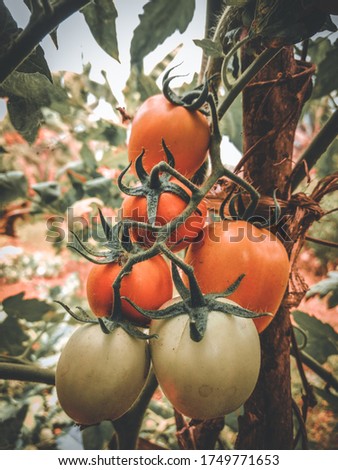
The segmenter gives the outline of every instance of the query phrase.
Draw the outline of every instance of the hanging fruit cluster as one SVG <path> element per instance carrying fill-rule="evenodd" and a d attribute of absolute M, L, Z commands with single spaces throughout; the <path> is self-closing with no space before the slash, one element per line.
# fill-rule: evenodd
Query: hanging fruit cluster
<path fill-rule="evenodd" d="M 234 411 L 249 398 L 257 382 L 260 366 L 260 346 L 259 335 L 268 325 L 277 311 L 285 291 L 289 273 L 288 256 L 282 244 L 268 228 L 280 217 L 277 201 L 272 219 L 264 222 L 255 215 L 259 195 L 253 187 L 224 167 L 220 158 L 220 138 L 216 105 L 207 83 L 179 98 L 169 87 L 171 78 L 167 72 L 163 84 L 163 94 L 151 97 L 141 106 L 133 121 L 129 144 L 129 166 L 121 173 L 118 184 L 125 196 L 119 221 L 112 227 L 100 211 L 101 222 L 106 238 L 105 249 L 96 251 L 86 245 L 75 235 L 71 247 L 94 263 L 87 282 L 88 301 L 92 315 L 78 308 L 76 313 L 62 303 L 66 310 L 78 320 L 87 324 L 78 328 L 63 349 L 56 371 L 56 389 L 61 406 L 72 419 L 82 425 L 94 424 L 106 419 L 115 420 L 127 412 L 139 396 L 148 376 L 151 364 L 159 384 L 172 405 L 185 416 L 197 419 L 215 418 Z M 220 210 L 220 220 L 208 221 L 205 197 L 220 177 L 226 177 L 240 189 L 229 202 L 225 201 Z M 204 183 L 197 187 L 190 179 L 208 157 L 212 168 Z M 140 182 L 131 188 L 123 182 L 128 171 L 134 172 Z M 176 254 L 186 248 L 185 258 Z M 179 294 L 173 298 L 173 286 Z"/>

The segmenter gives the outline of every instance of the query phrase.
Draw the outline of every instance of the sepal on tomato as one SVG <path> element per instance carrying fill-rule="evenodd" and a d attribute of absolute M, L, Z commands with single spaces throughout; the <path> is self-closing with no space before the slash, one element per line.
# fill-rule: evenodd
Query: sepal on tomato
<path fill-rule="evenodd" d="M 135 169 L 141 184 L 140 186 L 130 187 L 126 186 L 123 182 L 123 179 L 130 166 L 129 164 L 119 175 L 118 182 L 119 189 L 126 194 L 130 196 L 137 196 L 146 197 L 147 201 L 147 206 L 149 224 L 154 225 L 156 218 L 158 205 L 160 196 L 165 192 L 169 192 L 178 196 L 185 202 L 188 204 L 190 201 L 190 197 L 185 189 L 171 181 L 172 176 L 168 171 L 164 171 L 160 174 L 156 167 L 148 174 L 143 165 L 144 149 L 135 161 Z M 174 157 L 162 139 L 162 146 L 165 152 L 167 158 L 167 162 L 170 168 L 175 168 L 175 162 Z"/>
<path fill-rule="evenodd" d="M 62 302 L 55 300 L 55 302 L 59 304 L 77 321 L 82 323 L 99 324 L 103 333 L 108 334 L 112 333 L 115 329 L 120 327 L 127 333 L 131 336 L 140 339 L 145 340 L 150 339 L 157 336 L 155 335 L 150 335 L 144 332 L 131 322 L 128 320 L 123 318 L 113 319 L 109 319 L 104 317 L 100 317 L 94 318 L 87 313 L 82 307 L 77 306 L 76 308 L 79 312 L 74 312 L 71 308 Z"/>
<path fill-rule="evenodd" d="M 208 313 L 211 311 L 216 311 L 248 319 L 252 319 L 264 316 L 272 316 L 272 313 L 258 313 L 242 307 L 231 301 L 224 301 L 239 285 L 244 276 L 242 275 L 227 289 L 221 293 L 202 294 L 197 284 L 190 284 L 190 290 L 185 287 L 178 273 L 176 265 L 173 263 L 172 268 L 174 281 L 181 296 L 182 300 L 165 308 L 156 311 L 142 309 L 126 297 L 122 297 L 138 311 L 142 314 L 154 320 L 170 318 L 184 314 L 188 314 L 190 319 L 190 338 L 197 343 L 203 339 L 207 327 Z"/>
<path fill-rule="evenodd" d="M 205 80 L 203 84 L 179 97 L 169 86 L 171 81 L 176 78 L 182 76 L 169 76 L 172 70 L 178 66 L 175 66 L 171 68 L 164 74 L 162 82 L 162 90 L 163 94 L 168 101 L 173 105 L 182 106 L 187 109 L 191 111 L 197 111 L 207 102 L 209 93 L 208 80 Z"/>

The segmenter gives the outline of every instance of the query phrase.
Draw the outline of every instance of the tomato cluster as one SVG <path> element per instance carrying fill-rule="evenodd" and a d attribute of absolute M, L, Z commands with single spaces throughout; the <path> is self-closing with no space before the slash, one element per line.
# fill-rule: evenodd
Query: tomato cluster
<path fill-rule="evenodd" d="M 129 160 L 141 183 L 130 190 L 120 182 L 120 188 L 126 192 L 121 209 L 121 224 L 128 224 L 129 248 L 122 244 L 116 255 L 106 255 L 109 262 L 93 266 L 87 281 L 88 304 L 97 320 L 76 330 L 64 348 L 56 371 L 56 389 L 61 406 L 72 419 L 81 424 L 94 424 L 105 419 L 115 420 L 128 411 L 139 395 L 146 381 L 151 360 L 159 385 L 174 407 L 189 418 L 212 419 L 234 411 L 248 399 L 257 382 L 260 366 L 260 334 L 270 323 L 282 300 L 289 276 L 289 260 L 282 243 L 269 231 L 243 220 L 224 220 L 207 223 L 207 205 L 201 197 L 192 212 L 163 237 L 163 230 L 180 217 L 193 197 L 194 185 L 188 180 L 205 161 L 210 139 L 210 130 L 207 118 L 199 111 L 170 103 L 163 95 L 150 97 L 141 107 L 133 120 L 129 144 Z M 175 252 L 186 249 L 183 265 L 187 267 L 179 276 L 176 265 L 171 270 L 165 255 L 182 267 Z M 108 247 L 117 246 L 111 239 L 112 230 L 103 222 L 109 240 Z M 173 298 L 173 279 L 180 296 Z M 252 319 L 255 313 L 271 315 Z M 167 162 L 166 166 L 157 167 L 158 162 Z M 149 327 L 149 336 L 144 335 L 144 329 Z M 135 336 L 129 335 L 136 330 L 140 332 Z M 242 278 L 238 287 L 235 281 Z"/>

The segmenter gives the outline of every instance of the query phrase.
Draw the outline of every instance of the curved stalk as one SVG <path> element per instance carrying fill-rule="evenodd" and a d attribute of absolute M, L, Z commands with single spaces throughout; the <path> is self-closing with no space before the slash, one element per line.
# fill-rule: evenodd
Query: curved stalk
<path fill-rule="evenodd" d="M 229 90 L 231 89 L 232 85 L 228 80 L 227 75 L 227 68 L 230 60 L 240 47 L 244 45 L 250 40 L 252 39 L 252 37 L 246 36 L 246 37 L 236 43 L 233 47 L 227 54 L 224 59 L 222 64 L 221 75 L 224 86 Z"/>
<path fill-rule="evenodd" d="M 228 94 L 219 105 L 218 110 L 218 116 L 220 120 L 237 97 L 242 91 L 245 87 L 264 66 L 268 64 L 272 59 L 278 55 L 282 48 L 281 47 L 277 48 L 268 48 L 263 51 L 251 64 L 239 78 L 235 81 L 230 90 Z"/>
<path fill-rule="evenodd" d="M 47 14 L 42 14 L 35 20 L 29 22 L 27 26 L 17 38 L 13 42 L 11 46 L 0 58 L 0 84 L 27 58 L 45 37 L 54 30 L 57 26 L 74 13 L 91 2 L 91 0 L 62 0 L 51 6 L 51 11 Z"/>

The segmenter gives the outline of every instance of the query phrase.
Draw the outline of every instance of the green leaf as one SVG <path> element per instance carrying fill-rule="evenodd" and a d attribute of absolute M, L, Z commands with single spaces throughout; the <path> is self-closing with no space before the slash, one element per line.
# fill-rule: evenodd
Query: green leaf
<path fill-rule="evenodd" d="M 119 55 L 116 28 L 116 20 L 118 13 L 115 7 L 113 0 L 95 0 L 81 10 L 95 40 L 104 51 L 113 58 L 119 61 Z"/>
<path fill-rule="evenodd" d="M 296 322 L 299 326 L 307 335 L 307 343 L 304 350 L 322 364 L 327 361 L 328 356 L 338 354 L 338 335 L 330 325 L 322 322 L 316 318 L 296 309 L 292 314 Z"/>
<path fill-rule="evenodd" d="M 21 431 L 28 409 L 28 404 L 25 404 L 19 407 L 14 405 L 8 404 L 0 410 L 0 449 L 5 450 L 16 449 L 16 442 L 20 435 Z"/>
<path fill-rule="evenodd" d="M 332 45 L 328 39 L 323 43 L 319 49 L 323 55 L 322 54 L 323 59 L 318 63 L 315 84 L 313 92 L 313 98 L 320 98 L 327 95 L 333 91 L 338 90 L 338 76 L 337 72 L 338 54 L 338 38 L 333 45 Z"/>
<path fill-rule="evenodd" d="M 18 198 L 22 198 L 26 197 L 28 187 L 28 183 L 26 177 L 23 172 L 19 171 L 9 171 L 4 173 L 0 173 L 0 190 L 1 202 L 6 203 L 10 202 Z"/>
<path fill-rule="evenodd" d="M 61 191 L 60 187 L 58 183 L 54 181 L 48 181 L 46 182 L 42 182 L 32 185 L 32 189 L 38 194 L 43 202 L 47 204 L 50 204 L 54 202 L 59 198 L 61 197 Z"/>
<path fill-rule="evenodd" d="M 131 43 L 130 53 L 131 57 L 131 63 L 133 64 L 142 62 L 143 58 L 155 49 L 177 30 L 182 34 L 192 20 L 195 8 L 195 0 L 186 0 L 183 2 L 179 0 L 150 0 L 144 7 L 144 12 L 140 16 L 140 24 L 136 27 Z"/>
<path fill-rule="evenodd" d="M 103 177 L 99 177 L 88 181 L 82 186 L 86 194 L 91 197 L 99 197 L 104 203 L 108 202 L 111 196 L 112 179 Z"/>
<path fill-rule="evenodd" d="M 328 390 L 322 389 L 316 386 L 313 387 L 317 395 L 318 395 L 327 402 L 329 406 L 332 410 L 333 412 L 338 413 L 338 396 L 337 396 L 333 394 Z"/>
<path fill-rule="evenodd" d="M 225 114 L 220 124 L 220 128 L 221 134 L 229 137 L 230 142 L 232 142 L 239 151 L 242 152 L 242 145 L 243 141 L 242 136 L 242 105 L 241 96 L 239 96 L 233 103 L 229 110 Z"/>
<path fill-rule="evenodd" d="M 204 52 L 207 56 L 216 57 L 221 57 L 223 56 L 223 52 L 221 44 L 218 42 L 212 41 L 214 40 L 207 38 L 203 38 L 205 39 L 199 40 L 197 39 L 193 41 L 195 45 L 202 48 Z"/>
<path fill-rule="evenodd" d="M 13 356 L 20 355 L 25 349 L 23 343 L 29 339 L 28 335 L 23 331 L 22 327 L 19 323 L 18 319 L 10 316 L 8 316 L 0 325 L 0 353 L 6 353 Z"/>
<path fill-rule="evenodd" d="M 15 71 L 0 85 L 0 96 L 9 98 L 7 106 L 10 118 L 14 127 L 30 142 L 34 142 L 43 117 L 41 110 L 42 107 L 51 107 L 54 103 L 56 107 L 60 107 L 60 102 L 64 103 L 68 100 L 65 92 L 59 87 L 53 85 L 47 77 L 39 72 L 31 73 L 26 73 Z M 64 112 L 64 105 L 62 109 Z"/>
<path fill-rule="evenodd" d="M 139 72 L 135 64 L 131 69 L 130 75 L 126 83 L 123 93 L 124 94 L 128 112 L 132 114 L 135 113 L 140 104 L 146 100 L 150 96 L 160 93 L 160 90 L 156 83 L 155 79 L 153 77 L 146 75 L 142 72 Z"/>
<path fill-rule="evenodd" d="M 28 321 L 33 322 L 41 320 L 44 314 L 53 309 L 53 307 L 46 302 L 35 299 L 24 299 L 24 292 L 6 298 L 3 302 L 3 308 L 9 317 L 13 317 L 27 320 Z"/>
<path fill-rule="evenodd" d="M 329 15 L 316 9 L 310 9 L 306 10 L 302 2 L 298 0 L 265 0 L 257 0 L 254 20 L 251 25 L 250 34 L 254 36 L 261 36 L 267 44 L 278 45 L 288 45 L 295 44 L 310 37 L 324 29 L 331 28 L 335 28 L 335 25 L 329 23 Z"/>
<path fill-rule="evenodd" d="M 94 154 L 93 153 L 90 149 L 87 144 L 83 143 L 80 153 L 82 160 L 87 171 L 91 172 L 96 170 L 97 166 L 97 165 Z"/>
<path fill-rule="evenodd" d="M 27 97 L 28 93 L 24 96 L 20 93 L 16 95 L 18 76 L 23 76 L 38 73 L 48 81 L 50 86 L 52 86 L 52 77 L 41 46 L 37 46 L 34 50 L 5 81 L 0 88 L 0 96 L 9 98 L 7 105 L 8 112 L 12 123 L 16 130 L 22 134 L 24 138 L 30 142 L 35 141 L 42 117 L 39 101 L 36 101 L 36 96 L 30 100 Z M 0 56 L 10 50 L 11 44 L 16 37 L 20 34 L 22 30 L 18 28 L 8 9 L 4 6 L 2 1 L 0 5 Z M 41 86 L 41 95 L 43 95 L 43 86 Z M 29 87 L 29 82 L 26 81 L 26 87 Z"/>
<path fill-rule="evenodd" d="M 306 294 L 306 299 L 312 298 L 317 295 L 321 298 L 324 298 L 325 296 L 329 296 L 327 299 L 328 308 L 335 308 L 338 304 L 338 271 L 332 271 L 328 273 L 328 277 L 322 280 L 316 284 L 311 287 Z"/>

